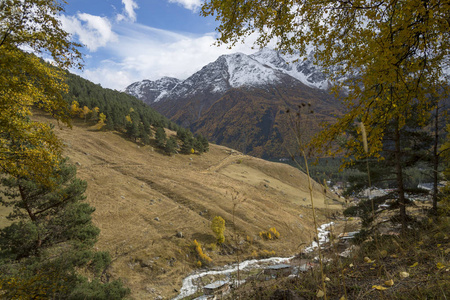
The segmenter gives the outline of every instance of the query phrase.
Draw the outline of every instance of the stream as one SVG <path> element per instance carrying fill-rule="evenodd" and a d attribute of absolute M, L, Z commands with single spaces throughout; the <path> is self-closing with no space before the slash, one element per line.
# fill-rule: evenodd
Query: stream
<path fill-rule="evenodd" d="M 183 280 L 182 287 L 180 290 L 180 294 L 172 300 L 178 300 L 193 295 L 198 291 L 200 279 L 206 276 L 221 275 L 230 275 L 237 272 L 238 264 L 226 265 L 216 270 L 212 270 L 195 273 L 188 276 Z M 239 263 L 239 269 L 245 271 L 257 269 L 262 269 L 270 265 L 274 265 L 288 262 L 295 257 L 275 257 L 264 259 L 255 259 L 243 261 Z M 335 223 L 331 222 L 332 223 L 323 224 L 318 228 L 319 238 L 319 244 L 321 245 L 328 242 L 328 236 L 329 232 L 327 229 Z M 307 253 L 311 252 L 319 246 L 314 240 L 311 245 L 302 250 Z"/>

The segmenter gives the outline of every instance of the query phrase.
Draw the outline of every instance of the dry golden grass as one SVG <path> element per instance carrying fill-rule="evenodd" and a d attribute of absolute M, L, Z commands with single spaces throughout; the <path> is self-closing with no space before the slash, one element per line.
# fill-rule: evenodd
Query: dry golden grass
<path fill-rule="evenodd" d="M 87 201 L 96 208 L 93 222 L 102 230 L 96 248 L 109 251 L 114 261 L 109 271 L 113 278 L 121 277 L 126 285 L 131 288 L 133 299 L 152 299 L 159 295 L 171 297 L 177 294 L 175 290 L 181 288 L 181 280 L 195 268 L 196 258 L 191 245 L 195 238 L 203 245 L 214 243 L 215 237 L 209 226 L 214 216 L 222 216 L 226 221 L 225 238 L 230 241 L 232 202 L 231 193 L 237 193 L 247 200 L 236 208 L 236 227 L 243 240 L 248 236 L 252 242 L 246 242 L 244 257 L 250 257 L 253 250 L 270 250 L 281 256 L 297 253 L 301 243 L 309 244 L 313 233 L 311 210 L 307 196 L 307 178 L 301 171 L 284 164 L 269 162 L 248 156 L 221 146 L 210 145 L 210 152 L 202 155 L 184 155 L 166 156 L 149 146 L 141 146 L 126 140 L 118 133 L 100 131 L 81 122 L 75 122 L 73 129 L 55 127 L 57 134 L 66 144 L 65 155 L 69 156 L 72 163 L 78 163 L 78 177 L 88 182 Z M 325 212 L 342 208 L 339 203 L 330 198 L 331 194 L 324 195 L 323 187 L 315 183 L 314 188 L 315 203 L 319 210 L 320 220 L 324 221 Z M 232 262 L 236 255 L 219 255 L 220 247 L 215 251 L 206 251 L 216 266 Z M 281 235 L 277 241 L 262 241 L 257 234 L 274 226 Z M 183 232 L 183 238 L 176 237 L 177 232 Z M 38 120 L 44 120 L 45 116 L 38 116 Z"/>

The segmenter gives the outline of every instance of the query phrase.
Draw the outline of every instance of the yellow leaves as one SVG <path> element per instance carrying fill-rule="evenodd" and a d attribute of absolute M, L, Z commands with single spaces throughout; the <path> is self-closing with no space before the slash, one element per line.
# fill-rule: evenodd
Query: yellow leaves
<path fill-rule="evenodd" d="M 98 124 L 103 125 L 105 123 L 106 119 L 106 115 L 102 113 L 99 114 L 99 119 Z"/>
<path fill-rule="evenodd" d="M 439 262 L 438 262 L 436 266 L 438 269 L 442 269 L 445 268 L 445 265 Z"/>
<path fill-rule="evenodd" d="M 412 265 L 408 267 L 410 268 L 414 268 L 418 266 L 418 262 L 416 262 Z"/>
<path fill-rule="evenodd" d="M 219 216 L 215 216 L 212 221 L 211 226 L 212 231 L 216 234 L 217 240 L 218 243 L 221 244 L 225 241 L 224 230 L 225 232 L 225 220 L 221 217 Z"/>
<path fill-rule="evenodd" d="M 35 106 L 51 113 L 58 120 L 70 126 L 67 111 L 67 105 L 62 96 L 68 88 L 63 79 L 63 72 L 44 63 L 35 56 L 24 52 L 12 46 L 6 48 L 4 44 L 1 48 L 2 52 L 0 59 L 0 84 L 2 88 L 0 92 L 0 105 L 1 109 L 0 120 L 0 168 L 4 172 L 13 176 L 23 176 L 36 179 L 39 183 L 44 183 L 53 166 L 58 160 L 62 145 L 53 133 L 51 127 L 47 124 L 31 121 L 28 117 L 32 115 L 31 107 Z"/>
<path fill-rule="evenodd" d="M 391 279 L 384 282 L 385 285 L 390 287 L 394 285 L 394 283 L 393 279 Z"/>
<path fill-rule="evenodd" d="M 387 288 L 380 285 L 373 285 L 372 288 L 377 290 L 382 291 L 387 290 Z"/>
<path fill-rule="evenodd" d="M 411 275 L 407 272 L 403 272 L 405 271 L 401 272 L 400 271 L 399 276 L 403 279 L 408 277 Z"/>
<path fill-rule="evenodd" d="M 316 297 L 318 298 L 322 298 L 326 295 L 325 294 L 322 290 L 319 289 L 316 294 Z"/>
<path fill-rule="evenodd" d="M 206 263 L 206 264 L 211 262 L 212 260 L 208 255 L 204 254 L 200 243 L 195 240 L 193 241 L 194 247 L 194 248 L 201 262 Z"/>
<path fill-rule="evenodd" d="M 74 100 L 71 105 L 70 109 L 72 116 L 75 116 L 79 114 L 80 113 L 80 109 L 79 104 L 78 102 Z"/>
<path fill-rule="evenodd" d="M 271 227 L 268 231 L 263 231 L 259 232 L 259 237 L 260 235 L 261 239 L 268 240 L 272 240 L 277 239 L 280 237 L 280 233 L 277 231 L 275 227 Z"/>
<path fill-rule="evenodd" d="M 364 262 L 369 263 L 374 263 L 375 261 L 376 260 L 372 260 L 368 257 L 364 257 Z"/>

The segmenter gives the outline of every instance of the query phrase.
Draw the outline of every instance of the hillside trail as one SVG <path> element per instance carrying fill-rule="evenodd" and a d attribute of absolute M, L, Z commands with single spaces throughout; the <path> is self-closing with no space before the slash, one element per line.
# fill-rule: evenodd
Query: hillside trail
<path fill-rule="evenodd" d="M 242 154 L 233 150 L 230 150 L 229 156 L 226 157 L 216 164 L 209 167 L 205 171 L 201 171 L 201 173 L 208 173 L 217 172 L 224 167 L 234 162 L 238 158 L 242 158 L 246 156 Z"/>
<path fill-rule="evenodd" d="M 223 146 L 211 144 L 209 152 L 200 155 L 196 154 L 168 156 L 152 146 L 142 146 L 124 138 L 122 133 L 94 130 L 82 122 L 74 122 L 72 129 L 63 129 L 55 131 L 66 145 L 64 152 L 77 167 L 77 177 L 89 183 L 86 193 L 88 203 L 95 207 L 93 221 L 101 231 L 96 247 L 99 251 L 110 251 L 113 261 L 107 272 L 114 278 L 121 278 L 132 291 L 131 297 L 135 299 L 154 299 L 159 296 L 174 297 L 184 278 L 197 269 L 198 258 L 191 243 L 196 239 L 213 261 L 212 266 L 223 266 L 234 262 L 234 256 L 229 254 L 231 247 L 219 248 L 213 247 L 215 238 L 211 230 L 211 221 L 214 216 L 221 216 L 226 222 L 225 239 L 232 240 L 232 219 L 242 239 L 243 257 L 251 259 L 254 253 L 258 256 L 265 251 L 274 252 L 276 256 L 287 257 L 298 251 L 299 243 L 309 244 L 311 240 L 312 224 L 311 209 L 303 199 L 307 190 L 307 179 L 301 171 L 285 164 L 270 162 L 243 154 Z M 276 240 L 262 240 L 258 234 L 274 226 L 282 237 Z M 234 190 L 242 198 L 233 216 L 234 201 L 229 192 Z M 318 204 L 324 204 L 323 190 L 318 183 L 315 193 Z M 325 222 L 330 208 L 323 207 L 319 213 L 320 222 Z M 41 120 L 49 120 L 44 115 Z"/>

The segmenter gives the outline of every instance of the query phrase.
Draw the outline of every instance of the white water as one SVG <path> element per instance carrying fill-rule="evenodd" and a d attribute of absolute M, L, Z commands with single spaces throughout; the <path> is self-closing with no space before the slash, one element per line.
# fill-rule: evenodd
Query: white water
<path fill-rule="evenodd" d="M 220 270 L 216 270 L 206 271 L 190 275 L 183 280 L 182 288 L 180 290 L 180 294 L 176 297 L 172 300 L 178 300 L 191 295 L 197 292 L 198 286 L 196 283 L 200 278 L 211 275 L 228 275 L 237 272 L 238 264 L 234 264 L 225 266 Z M 275 257 L 264 259 L 256 259 L 243 261 L 239 265 L 239 270 L 246 270 L 258 268 L 261 268 L 261 264 L 278 264 L 289 261 L 295 257 L 293 256 L 285 258 L 281 257 Z M 319 244 L 322 244 L 328 242 L 328 237 L 329 231 L 327 230 L 330 226 L 334 225 L 334 222 L 321 225 L 318 229 L 319 235 Z M 303 250 L 307 253 L 312 252 L 312 251 L 319 246 L 317 244 L 314 240 L 311 245 Z"/>
<path fill-rule="evenodd" d="M 329 234 L 330 232 L 326 229 L 328 229 L 336 223 L 333 222 L 329 222 L 331 223 L 323 224 L 318 228 L 318 232 L 319 244 L 321 245 L 329 241 Z M 303 250 L 304 253 L 309 253 L 313 251 L 314 249 L 318 247 L 318 245 L 316 241 L 313 241 L 311 245 Z"/>
<path fill-rule="evenodd" d="M 183 280 L 183 284 L 179 295 L 172 300 L 178 300 L 196 293 L 198 288 L 195 282 L 200 278 L 211 275 L 228 275 L 237 272 L 238 264 L 233 264 L 224 266 L 222 270 L 207 271 L 191 275 L 190 275 Z M 271 257 L 273 258 L 248 260 L 239 263 L 239 270 L 245 270 L 257 268 L 262 264 L 277 264 L 290 261 L 293 257 L 281 258 L 283 257 Z"/>

